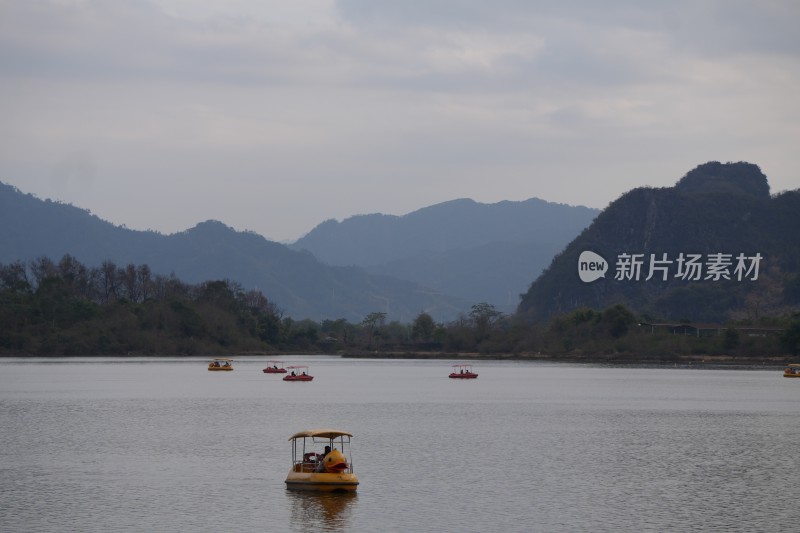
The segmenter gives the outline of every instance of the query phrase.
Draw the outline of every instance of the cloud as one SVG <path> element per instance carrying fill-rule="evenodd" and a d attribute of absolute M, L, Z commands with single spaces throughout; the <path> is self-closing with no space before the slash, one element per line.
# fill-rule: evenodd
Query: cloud
<path fill-rule="evenodd" d="M 115 222 L 176 232 L 209 217 L 280 239 L 297 237 L 323 220 L 367 212 L 402 213 L 459 196 L 481 201 L 518 200 L 532 197 L 601 207 L 635 185 L 670 185 L 695 165 L 710 160 L 751 160 L 765 170 L 775 190 L 796 187 L 800 161 L 792 142 L 800 135 L 793 95 L 800 79 L 796 31 L 798 8 L 793 1 L 685 0 L 663 4 L 616 0 L 610 2 L 338 1 L 65 0 L 36 2 L 7 0 L 0 4 L 0 98 L 4 120 L 0 122 L 0 177 L 23 190 L 81 205 Z"/>

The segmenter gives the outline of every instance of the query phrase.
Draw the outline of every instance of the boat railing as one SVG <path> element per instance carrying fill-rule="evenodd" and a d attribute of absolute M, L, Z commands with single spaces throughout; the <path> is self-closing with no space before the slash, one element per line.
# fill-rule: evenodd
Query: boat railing
<path fill-rule="evenodd" d="M 329 438 L 315 438 L 310 436 L 306 436 L 292 440 L 292 469 L 296 472 L 315 472 L 320 463 L 324 458 L 323 454 L 315 451 L 318 447 L 329 446 L 333 449 L 338 449 L 344 458 L 346 467 L 342 473 L 351 474 L 355 472 L 352 457 L 352 450 L 349 436 L 342 436 L 331 439 Z"/>
<path fill-rule="evenodd" d="M 296 472 L 306 472 L 310 473 L 315 472 L 319 463 L 316 462 L 306 461 L 301 458 L 301 459 L 293 461 L 293 470 Z M 352 461 L 346 461 L 346 469 L 342 471 L 342 473 L 349 474 L 354 472 L 353 464 Z"/>

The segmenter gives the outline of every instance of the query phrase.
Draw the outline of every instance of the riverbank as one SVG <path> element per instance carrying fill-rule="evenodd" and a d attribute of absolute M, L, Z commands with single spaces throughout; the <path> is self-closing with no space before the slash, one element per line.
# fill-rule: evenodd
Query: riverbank
<path fill-rule="evenodd" d="M 723 355 L 691 355 L 639 356 L 627 354 L 567 354 L 551 355 L 539 353 L 501 353 L 485 354 L 474 352 L 393 351 L 361 351 L 316 352 L 260 352 L 256 351 L 240 353 L 208 354 L 156 354 L 130 353 L 122 354 L 50 355 L 46 356 L 26 354 L 0 354 L 0 359 L 45 357 L 50 358 L 99 357 L 213 357 L 222 356 L 235 358 L 239 356 L 253 357 L 282 358 L 312 356 L 330 356 L 348 359 L 403 359 L 457 361 L 491 361 L 495 360 L 516 361 L 538 361 L 542 362 L 597 365 L 678 367 L 693 368 L 777 368 L 800 361 L 800 357 L 781 355 L 765 357 L 750 357 Z"/>
<path fill-rule="evenodd" d="M 433 352 L 399 352 L 356 351 L 352 352 L 341 352 L 336 354 L 344 358 L 409 359 L 454 360 L 488 360 L 533 361 L 579 364 L 603 364 L 616 365 L 705 367 L 763 367 L 767 368 L 782 367 L 798 359 L 787 355 L 782 355 L 767 357 L 748 357 L 724 355 L 687 355 L 649 356 L 594 354 L 549 355 L 538 353 L 498 354 L 484 354 L 467 352 L 455 353 Z"/>

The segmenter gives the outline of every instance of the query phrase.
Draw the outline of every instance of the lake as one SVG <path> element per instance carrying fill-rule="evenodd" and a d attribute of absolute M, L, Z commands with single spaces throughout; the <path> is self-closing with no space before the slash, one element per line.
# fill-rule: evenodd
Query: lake
<path fill-rule="evenodd" d="M 800 448 L 800 380 L 783 379 L 781 370 L 715 370 L 668 368 L 623 368 L 531 362 L 475 361 L 476 380 L 448 380 L 453 361 L 353 359 L 319 356 L 286 357 L 286 364 L 308 364 L 315 381 L 289 384 L 278 375 L 262 373 L 267 357 L 237 357 L 234 372 L 207 372 L 205 358 L 162 358 L 0 359 L 0 532 L 215 531 L 490 532 L 671 531 L 796 531 L 800 477 L 794 464 Z M 290 434 L 314 427 L 335 427 L 353 432 L 353 462 L 361 482 L 357 495 L 318 495 L 286 491 L 284 481 L 291 459 Z"/>

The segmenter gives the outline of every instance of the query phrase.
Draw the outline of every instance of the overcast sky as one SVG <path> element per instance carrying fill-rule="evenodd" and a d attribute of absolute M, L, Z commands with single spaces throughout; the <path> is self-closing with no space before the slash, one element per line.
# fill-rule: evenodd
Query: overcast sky
<path fill-rule="evenodd" d="M 612 0 L 597 1 L 457 0 L 0 0 L 0 180 L 35 196 L 71 203 L 115 224 L 173 234 L 210 218 L 281 241 L 295 240 L 326 219 L 370 213 L 403 214 L 447 200 L 467 197 L 483 203 L 531 198 L 601 208 L 635 186 L 671 186 L 689 170 L 707 161 L 746 161 L 760 165 L 775 192 L 800 187 L 800 8 L 798 0 Z"/>

